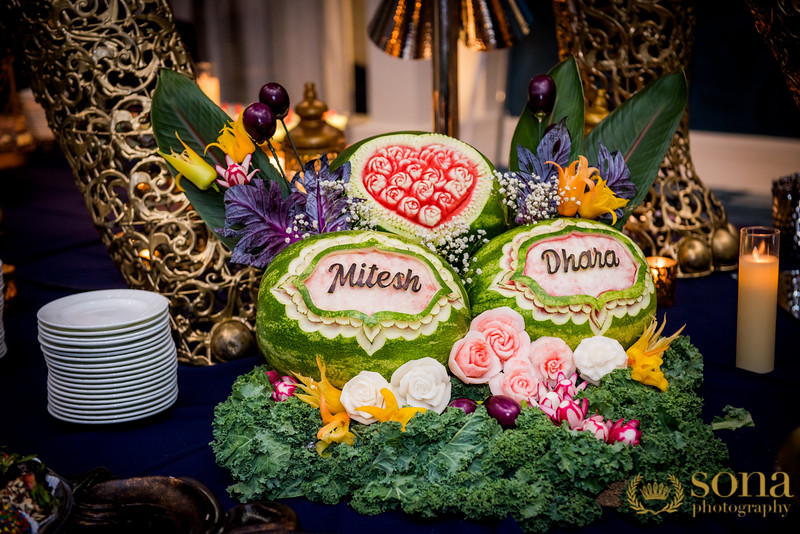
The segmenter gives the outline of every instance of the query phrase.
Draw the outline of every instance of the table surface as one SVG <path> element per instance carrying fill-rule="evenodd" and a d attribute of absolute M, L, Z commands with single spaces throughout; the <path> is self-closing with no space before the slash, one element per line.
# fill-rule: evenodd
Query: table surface
<path fill-rule="evenodd" d="M 47 414 L 47 369 L 37 341 L 36 312 L 43 304 L 80 291 L 125 287 L 124 281 L 101 244 L 67 166 L 59 154 L 42 153 L 24 168 L 0 171 L 0 207 L 4 215 L 0 233 L 0 259 L 15 266 L 19 296 L 6 307 L 4 321 L 9 353 L 0 360 L 0 404 L 3 414 L 0 429 L 0 445 L 17 452 L 38 454 L 49 467 L 63 476 L 72 477 L 103 465 L 118 477 L 153 475 L 185 476 L 199 480 L 215 493 L 226 510 L 236 504 L 228 496 L 225 488 L 233 482 L 225 471 L 216 466 L 211 448 L 213 409 L 228 396 L 234 379 L 262 362 L 258 357 L 207 367 L 178 367 L 179 395 L 177 402 L 165 412 L 138 422 L 106 425 L 82 425 L 63 422 Z M 705 356 L 705 379 L 701 394 L 705 399 L 703 417 L 708 422 L 727 405 L 741 406 L 751 411 L 756 427 L 716 433 L 729 447 L 731 468 L 737 472 L 752 471 L 773 472 L 777 451 L 792 430 L 800 425 L 795 381 L 800 371 L 800 323 L 786 312 L 778 311 L 775 371 L 761 375 L 735 368 L 735 341 L 737 284 L 734 271 L 717 273 L 702 278 L 678 280 L 674 306 L 658 311 L 667 315 L 669 330 L 686 323 L 685 332 Z M 297 499 L 286 501 L 298 514 L 305 532 L 379 531 L 456 532 L 514 532 L 520 529 L 509 519 L 499 523 L 473 523 L 451 517 L 430 523 L 393 512 L 376 517 L 359 516 L 346 505 L 328 506 Z M 704 517 L 647 527 L 647 531 L 670 532 L 688 529 L 708 532 L 787 531 L 799 515 L 796 510 L 785 520 L 764 520 L 750 516 L 736 518 L 730 514 L 708 514 Z M 611 512 L 581 532 L 636 532 L 646 530 Z M 734 224 L 747 224 L 752 221 L 733 219 Z M 766 214 L 756 213 L 760 223 Z"/>

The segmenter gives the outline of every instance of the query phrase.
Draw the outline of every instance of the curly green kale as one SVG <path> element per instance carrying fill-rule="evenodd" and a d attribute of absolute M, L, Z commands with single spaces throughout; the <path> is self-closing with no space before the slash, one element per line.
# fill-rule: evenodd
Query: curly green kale
<path fill-rule="evenodd" d="M 430 411 L 416 415 L 402 432 L 400 423 L 350 424 L 355 437 L 353 445 L 336 444 L 327 449 L 333 453 L 325 459 L 315 452 L 316 431 L 323 425 L 318 411 L 295 398 L 274 403 L 264 366 L 236 379 L 231 396 L 215 410 L 213 450 L 219 465 L 229 469 L 235 482 L 228 491 L 241 501 L 299 497 L 330 504 L 348 500 L 353 509 L 365 515 L 397 510 L 423 517 L 455 516 L 475 520 L 513 518 L 525 531 L 543 531 L 555 526 L 574 527 L 592 522 L 603 513 L 596 497 L 610 486 L 624 482 L 641 473 L 643 480 L 665 483 L 671 474 L 687 488 L 695 471 L 713 472 L 722 470 L 727 457 L 726 447 L 699 418 L 703 402 L 696 393 L 702 382 L 703 359 L 686 337 L 679 337 L 665 354 L 662 369 L 670 384 L 666 393 L 631 379 L 629 370 L 616 370 L 582 394 L 589 400 L 589 411 L 602 414 L 606 420 L 640 420 L 641 440 L 639 446 L 609 445 L 590 434 L 556 425 L 537 407 L 523 407 L 514 429 L 504 431 L 482 406 L 470 415 L 459 409 L 447 409 L 440 415 Z M 451 396 L 483 400 L 489 395 L 488 387 L 464 385 L 455 379 Z M 689 512 L 694 501 L 687 492 L 681 509 Z M 637 515 L 623 505 L 623 511 L 650 522 L 653 514 Z"/>

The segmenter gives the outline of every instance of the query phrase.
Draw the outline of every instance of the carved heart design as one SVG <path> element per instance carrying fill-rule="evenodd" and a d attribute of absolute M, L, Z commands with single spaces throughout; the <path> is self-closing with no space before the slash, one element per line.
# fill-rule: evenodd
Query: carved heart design
<path fill-rule="evenodd" d="M 365 167 L 364 184 L 367 191 L 379 204 L 412 222 L 432 228 L 444 223 L 468 204 L 475 186 L 477 173 L 477 166 L 460 153 L 444 145 L 433 144 L 420 148 L 401 146 L 380 147 L 368 160 Z"/>

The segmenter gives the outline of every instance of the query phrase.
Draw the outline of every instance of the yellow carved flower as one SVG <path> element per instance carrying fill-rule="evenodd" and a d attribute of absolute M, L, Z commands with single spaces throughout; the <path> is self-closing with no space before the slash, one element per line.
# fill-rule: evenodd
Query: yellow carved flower
<path fill-rule="evenodd" d="M 379 391 L 385 400 L 385 408 L 381 408 L 373 406 L 363 406 L 356 409 L 368 413 L 381 422 L 394 421 L 401 423 L 401 428 L 404 432 L 407 422 L 417 413 L 423 413 L 427 409 L 418 407 L 409 407 L 399 408 L 396 398 L 392 391 L 387 388 L 383 388 Z"/>
<path fill-rule="evenodd" d="M 167 154 L 160 151 L 157 152 L 179 172 L 176 178 L 176 184 L 179 189 L 182 189 L 180 185 L 180 178 L 185 177 L 201 190 L 208 189 L 215 181 L 217 174 L 216 170 L 182 140 L 176 132 L 176 136 L 184 147 L 184 151 L 180 155 L 171 150 L 171 154 Z"/>
<path fill-rule="evenodd" d="M 340 401 L 341 391 L 331 384 L 326 377 L 326 369 L 319 356 L 317 356 L 317 365 L 320 372 L 321 380 L 317 381 L 312 378 L 293 373 L 296 378 L 301 382 L 297 386 L 307 393 L 305 394 L 294 393 L 299 399 L 316 408 L 321 406 L 320 399 L 324 397 L 327 407 L 330 412 L 336 414 L 346 411 Z"/>
<path fill-rule="evenodd" d="M 626 205 L 628 200 L 617 197 L 611 189 L 607 186 L 606 182 L 598 177 L 597 182 L 588 188 L 586 192 L 583 196 L 577 213 L 582 217 L 588 219 L 594 219 L 605 213 L 611 213 L 613 220 L 612 225 L 617 221 L 615 210 Z"/>
<path fill-rule="evenodd" d="M 348 445 L 353 445 L 355 435 L 349 431 L 350 418 L 346 412 L 332 414 L 328 408 L 324 395 L 320 399 L 320 410 L 324 426 L 318 431 L 317 436 L 318 441 L 315 446 L 316 450 L 320 456 L 326 457 L 330 456 L 331 452 L 325 453 L 326 449 L 333 443 L 344 443 Z"/>
<path fill-rule="evenodd" d="M 206 152 L 210 147 L 215 146 L 219 148 L 233 159 L 235 163 L 241 164 L 246 156 L 253 153 L 256 148 L 252 139 L 245 129 L 243 123 L 242 118 L 243 114 L 240 114 L 238 119 L 234 122 L 231 122 L 222 129 L 216 143 L 211 143 L 206 148 Z"/>
<path fill-rule="evenodd" d="M 605 213 L 611 213 L 614 225 L 617 218 L 614 210 L 627 204 L 628 200 L 617 197 L 600 176 L 597 168 L 589 166 L 587 158 L 581 155 L 577 160 L 565 168 L 551 161 L 558 169 L 558 190 L 560 198 L 558 209 L 560 215 L 570 217 L 577 214 L 586 219 L 594 219 Z"/>
<path fill-rule="evenodd" d="M 636 380 L 646 385 L 652 385 L 664 391 L 668 389 L 668 382 L 660 368 L 663 363 L 661 356 L 686 326 L 684 325 L 670 337 L 660 337 L 665 325 L 664 321 L 657 329 L 657 320 L 653 317 L 640 338 L 626 352 L 628 356 L 628 363 L 631 367 L 631 377 Z"/>

